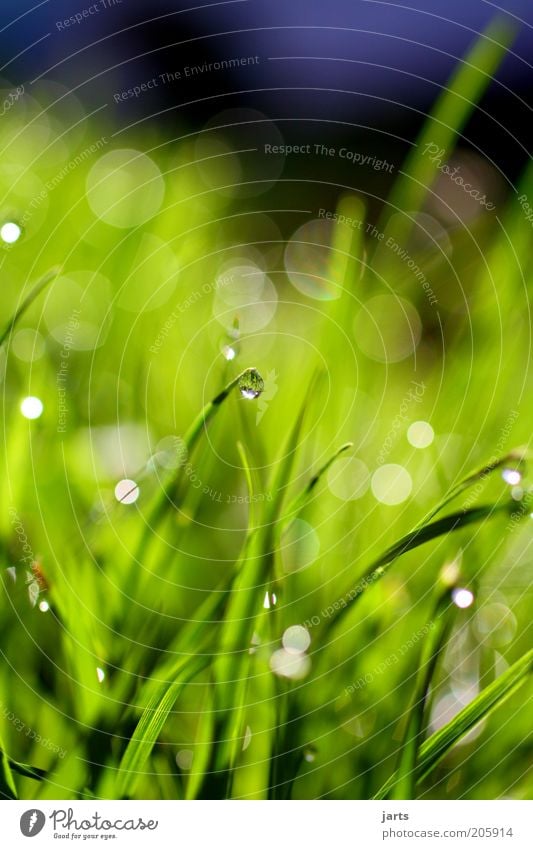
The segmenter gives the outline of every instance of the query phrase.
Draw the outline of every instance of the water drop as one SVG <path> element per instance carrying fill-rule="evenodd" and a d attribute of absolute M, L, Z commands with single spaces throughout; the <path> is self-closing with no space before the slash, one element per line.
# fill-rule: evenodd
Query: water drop
<path fill-rule="evenodd" d="M 244 372 L 239 381 L 239 389 L 242 397 L 248 399 L 256 399 L 264 391 L 264 382 L 261 376 L 257 370 L 252 368 Z"/>
<path fill-rule="evenodd" d="M 251 730 L 250 726 L 246 726 L 243 743 L 242 750 L 243 751 L 245 751 L 249 746 L 251 742 L 252 738 L 252 730 Z"/>
<path fill-rule="evenodd" d="M 517 486 L 520 482 L 522 477 L 519 471 L 515 469 L 504 469 L 502 473 L 502 477 L 505 482 L 512 486 Z"/>
<path fill-rule="evenodd" d="M 138 500 L 139 494 L 139 488 L 135 481 L 128 479 L 123 479 L 117 483 L 114 491 L 116 500 L 124 504 L 131 504 Z"/>
<path fill-rule="evenodd" d="M 452 591 L 452 599 L 456 606 L 462 609 L 466 609 L 472 605 L 474 601 L 474 597 L 473 593 L 469 590 L 464 588 L 457 588 Z"/>
<path fill-rule="evenodd" d="M 40 417 L 44 409 L 42 401 L 38 398 L 33 396 L 28 396 L 21 401 L 20 409 L 23 416 L 30 420 L 36 419 Z"/>
<path fill-rule="evenodd" d="M 16 242 L 20 237 L 22 232 L 21 228 L 18 224 L 14 222 L 9 221 L 4 223 L 0 229 L 0 238 L 7 244 L 12 244 Z"/>
<path fill-rule="evenodd" d="M 96 670 L 97 680 L 98 678 L 99 684 L 103 682 L 105 678 L 105 672 L 101 667 L 97 667 Z"/>
<path fill-rule="evenodd" d="M 309 763 L 313 763 L 316 758 L 317 751 L 315 746 L 309 745 L 304 748 L 303 753 L 304 760 Z"/>
<path fill-rule="evenodd" d="M 235 348 L 229 345 L 224 345 L 222 349 L 222 353 L 224 357 L 227 361 L 231 361 L 235 359 L 237 352 Z"/>
<path fill-rule="evenodd" d="M 49 605 L 47 601 L 44 600 L 39 603 L 39 610 L 44 613 L 48 611 L 49 609 Z"/>
<path fill-rule="evenodd" d="M 40 591 L 39 585 L 36 581 L 32 581 L 28 586 L 28 595 L 30 603 L 32 607 L 36 606 Z"/>
<path fill-rule="evenodd" d="M 264 609 L 269 609 L 276 606 L 277 602 L 277 597 L 275 593 L 270 593 L 266 590 L 263 605 Z"/>

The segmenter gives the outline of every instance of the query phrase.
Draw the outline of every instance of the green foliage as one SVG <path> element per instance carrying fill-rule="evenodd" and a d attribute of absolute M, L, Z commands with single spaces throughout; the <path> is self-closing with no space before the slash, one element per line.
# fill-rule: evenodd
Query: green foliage
<path fill-rule="evenodd" d="M 327 277 L 335 298 L 307 298 L 282 273 L 281 226 L 203 180 L 189 141 L 170 145 L 142 136 L 137 139 L 165 176 L 165 202 L 158 216 L 121 230 L 97 217 L 87 201 L 87 179 L 94 161 L 86 158 L 53 183 L 61 155 L 74 161 L 84 143 L 65 138 L 36 160 L 29 140 L 20 143 L 15 109 L 6 116 L 6 168 L 29 168 L 33 182 L 57 185 L 38 206 L 26 184 L 8 187 L 4 215 L 18 213 L 25 232 L 4 252 L 1 357 L 4 438 L 0 479 L 2 584 L 0 628 L 3 662 L 0 672 L 0 795 L 9 798 L 302 798 L 469 797 L 531 794 L 522 768 L 527 761 L 530 613 L 523 596 L 531 581 L 530 329 L 525 318 L 531 267 L 529 224 L 512 197 L 497 219 L 480 210 L 468 227 L 449 226 L 450 255 L 413 242 L 417 213 L 426 211 L 437 169 L 423 153 L 426 143 L 459 150 L 463 131 L 502 57 L 509 34 L 493 28 L 475 45 L 436 104 L 387 201 L 382 234 L 395 234 L 433 283 L 438 308 L 429 302 L 415 274 L 347 219 L 366 223 L 362 191 L 342 193 L 329 243 L 310 252 L 312 285 Z M 423 328 L 417 355 L 386 361 L 362 345 L 367 302 L 393 292 L 417 309 Z M 279 298 L 271 326 L 239 325 L 250 314 L 220 296 L 234 268 L 261 261 Z M 369 475 L 388 463 L 408 471 L 413 489 L 399 504 L 386 504 L 369 485 Z M 288 670 L 281 640 L 289 627 L 304 625 L 311 643 Z M 408 424 L 429 421 L 436 438 L 422 450 L 407 442 Z M 28 422 L 19 412 L 22 398 L 35 395 L 43 401 L 44 415 Z M 452 593 L 468 588 L 474 605 L 459 610 Z M 454 716 L 438 729 L 439 707 L 454 700 Z M 533 194 L 533 168 L 520 181 L 523 192 Z M 474 682 L 464 701 L 453 695 L 466 682 Z M 120 480 L 134 481 L 118 497 L 113 490 Z M 474 747 L 464 736 L 475 727 L 481 734 Z M 519 486 L 501 478 L 503 471 L 518 473 Z M 503 701 L 514 721 L 500 722 Z M 402 209 L 402 222 L 388 219 Z"/>

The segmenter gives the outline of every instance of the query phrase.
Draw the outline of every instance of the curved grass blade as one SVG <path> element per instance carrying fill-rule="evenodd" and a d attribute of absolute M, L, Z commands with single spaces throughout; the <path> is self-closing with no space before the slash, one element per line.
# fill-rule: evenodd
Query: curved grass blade
<path fill-rule="evenodd" d="M 532 452 L 526 447 L 518 447 L 497 458 L 492 459 L 477 470 L 471 473 L 450 489 L 450 490 L 431 512 L 426 516 L 421 525 L 432 519 L 440 511 L 452 501 L 475 484 L 483 481 L 495 471 L 500 468 L 510 463 L 519 465 L 532 458 Z"/>
<path fill-rule="evenodd" d="M 182 479 L 182 467 L 180 466 L 169 484 L 163 488 L 152 510 L 144 527 L 134 555 L 134 564 L 143 563 L 150 541 L 155 537 L 155 532 L 173 505 L 178 493 L 179 486 Z M 187 457 L 191 455 L 205 428 L 234 388 L 239 385 L 241 381 L 250 375 L 258 374 L 255 368 L 247 368 L 228 383 L 221 392 L 208 402 L 194 420 L 183 438 L 183 442 Z M 139 571 L 135 567 L 130 573 L 131 577 L 124 591 L 130 597 L 134 594 L 139 578 Z"/>
<path fill-rule="evenodd" d="M 242 706 L 246 693 L 246 688 L 242 682 L 247 680 L 250 666 L 249 647 L 256 622 L 265 613 L 260 604 L 269 580 L 273 579 L 276 524 L 279 519 L 285 492 L 290 479 L 299 437 L 305 416 L 310 406 L 307 397 L 314 398 L 314 389 L 320 374 L 316 371 L 311 380 L 309 389 L 286 443 L 282 457 L 272 476 L 270 488 L 274 500 L 267 506 L 263 523 L 249 537 L 243 553 L 242 564 L 234 579 L 220 639 L 220 648 L 216 662 L 217 696 L 217 709 L 227 714 L 224 733 L 225 745 L 220 748 L 218 762 L 219 768 L 225 768 L 231 763 L 235 750 L 235 737 L 242 721 Z M 237 688 L 234 682 L 241 682 Z"/>
<path fill-rule="evenodd" d="M 280 533 L 288 522 L 292 521 L 299 515 L 306 505 L 313 491 L 320 480 L 338 458 L 343 453 L 353 447 L 353 443 L 349 442 L 342 445 L 329 459 L 310 480 L 306 487 L 303 490 L 293 501 L 283 518 L 280 520 L 279 527 Z"/>
<path fill-rule="evenodd" d="M 3 330 L 0 334 L 0 348 L 9 337 L 21 317 L 46 287 L 55 279 L 62 269 L 59 266 L 48 271 L 34 286 L 30 292 L 17 309 Z"/>
<path fill-rule="evenodd" d="M 365 209 L 361 198 L 351 194 L 341 196 L 337 205 L 335 224 L 333 232 L 330 267 L 328 276 L 337 286 L 342 287 L 340 299 L 338 297 L 333 313 L 341 310 L 344 314 L 346 306 L 342 296 L 351 289 L 350 284 L 360 278 L 360 265 L 363 252 L 362 244 L 363 240 L 361 227 L 351 226 L 346 222 L 362 222 L 365 214 Z"/>
<path fill-rule="evenodd" d="M 348 602 L 328 619 L 325 627 L 327 632 L 342 619 L 367 588 L 383 577 L 392 563 L 405 553 L 439 537 L 503 512 L 509 512 L 510 506 L 506 504 L 498 506 L 489 505 L 455 513 L 415 529 L 403 537 L 386 551 L 370 565 L 359 579 L 354 589 L 350 593 Z"/>
<path fill-rule="evenodd" d="M 413 799 L 415 795 L 415 767 L 424 732 L 424 724 L 429 692 L 439 658 L 448 638 L 455 617 L 456 607 L 449 604 L 449 586 L 444 593 L 439 587 L 440 597 L 437 601 L 435 614 L 432 620 L 433 628 L 429 633 L 422 652 L 415 683 L 415 689 L 410 707 L 406 731 L 400 754 L 396 781 L 390 796 L 395 799 Z"/>
<path fill-rule="evenodd" d="M 247 488 L 249 501 L 248 522 L 247 535 L 249 535 L 252 529 L 256 527 L 257 522 L 256 509 L 254 497 L 255 487 L 254 489 L 253 478 L 251 468 L 244 445 L 238 440 L 237 445 L 238 452 L 243 466 Z"/>
<path fill-rule="evenodd" d="M 438 163 L 431 160 L 423 149 L 434 144 L 436 151 L 443 150 L 444 159 L 448 157 L 457 138 L 462 132 L 476 105 L 493 79 L 494 74 L 503 59 L 514 34 L 514 30 L 501 20 L 490 24 L 457 67 L 424 124 L 415 146 L 408 157 L 399 179 L 395 182 L 387 208 L 409 210 L 411 216 L 420 210 L 428 188 L 438 171 Z M 407 216 L 397 217 L 395 227 L 386 231 L 400 244 L 404 243 L 412 223 Z"/>
<path fill-rule="evenodd" d="M 119 767 L 117 778 L 117 793 L 120 798 L 128 795 L 133 791 L 136 781 L 140 775 L 159 737 L 167 719 L 176 701 L 184 686 L 209 664 L 211 660 L 210 656 L 198 656 L 191 658 L 187 657 L 176 665 L 174 679 L 170 685 L 166 682 L 162 684 L 156 689 L 144 711 L 123 755 Z"/>
<path fill-rule="evenodd" d="M 462 737 L 499 707 L 524 684 L 533 671 L 533 649 L 525 654 L 493 683 L 486 688 L 449 723 L 433 735 L 421 746 L 416 771 L 416 783 L 422 781 Z M 386 799 L 398 778 L 395 772 L 373 798 L 378 799 Z"/>
<path fill-rule="evenodd" d="M 42 781 L 46 779 L 48 775 L 48 771 L 44 769 L 33 766 L 29 764 L 18 762 L 10 758 L 9 759 L 9 764 L 12 771 L 22 776 L 30 778 L 38 781 Z"/>
<path fill-rule="evenodd" d="M 18 798 L 17 792 L 11 769 L 10 760 L 5 751 L 2 740 L 0 738 L 0 798 L 13 800 Z"/>

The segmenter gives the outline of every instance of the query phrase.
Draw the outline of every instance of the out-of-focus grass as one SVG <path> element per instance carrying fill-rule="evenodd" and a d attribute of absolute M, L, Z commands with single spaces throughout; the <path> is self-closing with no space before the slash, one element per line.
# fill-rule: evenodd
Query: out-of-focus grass
<path fill-rule="evenodd" d="M 338 300 L 312 300 L 292 287 L 283 269 L 283 239 L 264 240 L 273 218 L 284 235 L 304 222 L 300 213 L 261 214 L 203 183 L 192 144 L 162 145 L 145 137 L 135 141 L 158 165 L 165 179 L 165 201 L 159 213 L 137 227 L 118 229 L 97 218 L 87 201 L 86 179 L 96 159 L 118 146 L 111 142 L 69 169 L 99 131 L 89 123 L 61 136 L 52 107 L 43 113 L 29 98 L 3 120 L 8 122 L 0 163 L 2 219 L 24 222 L 22 237 L 1 253 L 3 323 L 9 328 L 2 351 L 3 452 L 0 482 L 2 578 L 0 698 L 2 753 L 1 793 L 30 798 L 369 797 L 383 789 L 432 797 L 528 796 L 528 686 L 513 691 L 516 668 L 525 680 L 530 618 L 525 595 L 531 576 L 528 452 L 507 453 L 531 440 L 530 335 L 528 304 L 530 226 L 511 193 L 497 217 L 485 213 L 448 227 L 449 251 L 413 216 L 401 240 L 430 281 L 438 303 L 434 306 L 405 262 L 363 231 L 338 225 L 325 253 L 330 284 L 343 292 Z M 280 299 L 272 321 L 237 338 L 212 316 L 218 284 L 237 264 L 262 262 Z M 361 312 L 372 297 L 392 292 L 417 307 L 423 333 L 415 354 L 384 363 L 361 348 Z M 332 491 L 344 455 L 319 475 L 344 442 L 372 474 L 382 461 L 402 466 L 412 476 L 412 495 L 395 507 L 380 503 L 370 487 L 356 500 L 342 500 Z M 296 680 L 274 674 L 270 664 L 287 627 L 304 623 L 310 635 L 307 673 Z M 253 367 L 266 379 L 264 404 L 232 392 L 209 425 L 198 413 L 245 369 Z M 407 200 L 421 210 L 434 175 L 419 149 L 392 195 L 400 209 Z M 436 439 L 421 451 L 406 440 L 407 425 L 416 419 L 431 422 Z M 341 196 L 337 212 L 363 220 L 366 197 L 364 193 Z M 135 504 L 117 503 L 112 490 L 124 477 L 136 480 L 140 494 Z M 481 94 L 479 73 L 458 74 L 463 106 Z M 501 50 L 488 42 L 471 55 L 490 74 Z M 432 647 L 427 626 L 437 614 L 451 618 L 441 643 Z M 19 411 L 25 395 L 42 399 L 44 415 L 30 422 Z M 452 608 L 451 591 L 469 587 L 476 600 L 467 610 Z M 27 303 L 33 284 L 58 265 L 61 275 Z M 503 468 L 521 471 L 521 486 L 510 487 L 499 475 Z M 444 132 L 449 154 L 467 112 Z M 435 107 L 434 121 L 446 120 L 453 90 Z M 533 197 L 533 169 L 528 168 L 517 191 Z M 458 714 L 454 724 L 424 742 L 438 724 Z M 181 440 L 197 422 L 198 445 Z M 222 357 L 222 346 L 234 346 L 235 360 Z M 504 710 L 493 710 L 499 695 L 508 697 Z M 33 769 L 48 771 L 45 781 L 28 775 Z M 459 740 L 475 723 L 478 736 Z M 384 226 L 395 207 L 384 205 Z"/>

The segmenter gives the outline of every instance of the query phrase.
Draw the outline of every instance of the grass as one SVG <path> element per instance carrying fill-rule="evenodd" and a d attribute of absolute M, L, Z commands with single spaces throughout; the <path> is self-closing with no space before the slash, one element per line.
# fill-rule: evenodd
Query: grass
<path fill-rule="evenodd" d="M 34 184 L 52 180 L 61 157 L 73 159 L 84 143 L 65 134 L 36 159 L 15 108 L 6 119 L 3 215 L 26 221 L 22 238 L 2 253 L 3 333 L 0 338 L 3 416 L 0 547 L 3 568 L 0 625 L 0 796 L 7 798 L 485 798 L 530 796 L 530 618 L 526 592 L 531 582 L 531 405 L 529 308 L 530 226 L 511 192 L 495 215 L 482 211 L 465 223 L 456 212 L 447 232 L 452 254 L 424 228 L 437 172 L 422 149 L 433 142 L 453 153 L 509 42 L 509 34 L 493 26 L 473 48 L 436 104 L 381 212 L 381 230 L 403 244 L 430 281 L 438 302 L 433 306 L 406 262 L 361 229 L 338 223 L 306 280 L 316 289 L 323 274 L 339 298 L 317 301 L 292 287 L 282 266 L 286 236 L 304 222 L 298 213 L 279 212 L 278 235 L 265 239 L 271 221 L 203 182 L 192 143 L 168 144 L 144 136 L 135 140 L 167 176 L 164 206 L 151 220 L 120 230 L 95 217 L 85 197 L 91 161 L 83 162 L 33 207 Z M 384 362 L 369 352 L 371 317 L 358 322 L 373 297 L 393 293 L 417 308 L 423 331 L 416 355 Z M 271 303 L 242 308 L 219 301 L 225 273 L 260 253 L 279 299 L 273 321 L 256 324 Z M 383 504 L 369 486 L 353 501 L 338 496 L 363 469 L 394 463 L 410 473 L 412 492 L 397 505 Z M 367 194 L 363 191 L 340 194 L 337 214 L 366 222 Z M 421 450 L 405 438 L 410 422 L 430 422 L 436 438 Z M 301 624 L 311 643 L 299 654 L 283 652 L 282 635 Z M 31 422 L 20 415 L 20 400 L 29 395 L 42 399 L 44 414 Z M 532 195 L 533 168 L 525 170 L 517 192 Z M 472 593 L 473 605 L 463 609 L 453 602 L 461 588 Z M 133 480 L 117 501 L 112 491 L 120 479 Z M 284 210 L 297 205 L 286 195 Z"/>

